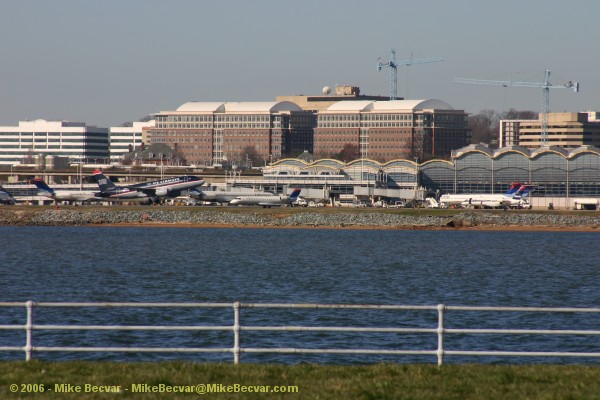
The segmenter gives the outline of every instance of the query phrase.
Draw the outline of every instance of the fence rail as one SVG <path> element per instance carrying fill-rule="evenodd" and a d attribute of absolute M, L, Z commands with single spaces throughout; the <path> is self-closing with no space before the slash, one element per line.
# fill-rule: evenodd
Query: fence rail
<path fill-rule="evenodd" d="M 576 308 L 449 306 L 443 304 L 426 306 L 418 305 L 367 305 L 345 304 L 297 304 L 275 303 L 154 303 L 119 302 L 28 302 L 0 302 L 0 308 L 26 308 L 26 324 L 0 325 L 0 331 L 21 330 L 25 332 L 25 344 L 21 346 L 0 346 L 0 352 L 25 352 L 25 360 L 30 360 L 33 352 L 78 352 L 99 353 L 103 352 L 168 353 L 232 353 L 234 363 L 239 363 L 241 353 L 284 354 L 326 354 L 401 355 L 428 355 L 436 357 L 438 365 L 442 365 L 445 356 L 550 357 L 600 358 L 600 351 L 585 352 L 552 351 L 456 350 L 444 348 L 444 338 L 453 335 L 545 335 L 600 336 L 600 330 L 570 329 L 532 329 L 448 328 L 446 324 L 447 314 L 453 312 L 526 313 L 578 313 L 600 315 L 600 308 Z M 34 324 L 34 312 L 36 308 L 164 308 L 168 309 L 185 308 L 207 308 L 232 309 L 232 325 L 92 325 L 70 324 Z M 386 327 L 318 326 L 300 325 L 278 326 L 242 325 L 240 313 L 241 308 L 267 309 L 350 310 L 368 310 L 432 311 L 437 313 L 437 324 L 430 327 Z M 34 346 L 34 335 L 35 331 L 224 331 L 233 333 L 232 347 L 150 347 Z M 331 332 L 382 333 L 432 335 L 437 336 L 437 349 L 393 349 L 278 347 L 240 347 L 240 339 L 243 332 Z"/>

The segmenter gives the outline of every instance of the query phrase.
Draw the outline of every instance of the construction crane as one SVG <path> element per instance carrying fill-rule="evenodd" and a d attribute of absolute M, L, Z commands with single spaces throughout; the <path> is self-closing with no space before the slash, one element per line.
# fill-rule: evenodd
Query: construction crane
<path fill-rule="evenodd" d="M 391 48 L 390 56 L 390 60 L 386 63 L 378 62 L 377 66 L 377 70 L 380 71 L 384 67 L 390 67 L 390 100 L 397 100 L 397 68 L 399 65 L 410 66 L 414 64 L 437 62 L 443 61 L 443 58 L 439 57 L 426 58 L 420 59 L 414 59 L 411 51 L 411 58 L 404 60 L 396 61 L 396 57 L 395 50 Z"/>
<path fill-rule="evenodd" d="M 548 124 L 549 102 L 549 89 L 560 89 L 569 88 L 573 89 L 575 93 L 579 92 L 579 83 L 570 81 L 566 84 L 558 86 L 554 86 L 549 82 L 551 71 L 546 69 L 544 76 L 544 82 L 538 82 L 516 81 L 509 80 L 507 81 L 491 80 L 485 80 L 461 78 L 455 78 L 453 82 L 458 83 L 469 84 L 488 85 L 508 87 L 523 87 L 542 88 L 542 116 L 541 139 L 542 146 L 546 146 L 548 142 Z"/>

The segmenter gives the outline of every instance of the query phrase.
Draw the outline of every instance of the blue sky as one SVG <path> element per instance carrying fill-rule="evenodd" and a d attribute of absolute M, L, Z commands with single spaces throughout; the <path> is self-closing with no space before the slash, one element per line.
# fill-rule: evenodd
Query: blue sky
<path fill-rule="evenodd" d="M 3 0 L 0 18 L 0 125 L 16 125 L 19 120 L 40 118 L 81 121 L 101 126 L 110 126 L 138 119 L 150 113 L 174 109 L 188 101 L 273 101 L 277 95 L 320 94 L 322 87 L 346 84 L 359 85 L 363 94 L 389 95 L 389 69 L 377 72 L 376 65 L 378 57 L 387 62 L 391 48 L 395 48 L 398 60 L 409 58 L 444 57 L 444 62 L 398 67 L 398 95 L 414 99 L 437 98 L 472 114 L 486 108 L 501 111 L 511 108 L 540 111 L 542 89 L 463 85 L 452 83 L 452 78 L 514 79 L 542 82 L 544 69 L 552 70 L 551 82 L 556 86 L 573 80 L 581 84 L 580 94 L 565 89 L 550 90 L 550 111 L 600 110 L 600 53 L 596 47 L 600 34 L 599 1 L 515 0 L 491 1 L 461 0 L 395 1 L 315 0 L 293 1 L 279 0 L 165 1 L 143 0 Z"/>

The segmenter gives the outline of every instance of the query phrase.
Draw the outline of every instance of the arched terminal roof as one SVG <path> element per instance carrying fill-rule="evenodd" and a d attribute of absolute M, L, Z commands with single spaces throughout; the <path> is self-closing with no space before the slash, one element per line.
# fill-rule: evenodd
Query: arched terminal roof
<path fill-rule="evenodd" d="M 527 157 L 530 157 L 530 150 L 521 146 L 511 145 L 512 146 L 507 146 L 502 148 L 496 149 L 493 153 L 494 158 L 502 155 L 503 154 L 511 152 L 515 152 L 520 153 Z"/>
<path fill-rule="evenodd" d="M 593 153 L 597 155 L 600 155 L 600 148 L 599 148 L 595 146 L 589 146 L 585 145 L 587 146 L 581 146 L 577 148 L 571 149 L 569 152 L 569 158 L 574 157 L 580 154 L 587 153 Z"/>
<path fill-rule="evenodd" d="M 473 152 L 478 152 L 483 153 L 490 157 L 493 157 L 493 151 L 487 146 L 483 144 L 471 144 L 471 145 L 452 151 L 452 158 L 458 158 L 468 153 Z"/>
<path fill-rule="evenodd" d="M 556 146 L 544 146 L 546 147 L 542 147 L 532 150 L 531 153 L 530 157 L 533 158 L 537 157 L 546 153 L 556 153 L 566 158 L 567 158 L 568 154 L 568 151 L 564 148 Z"/>

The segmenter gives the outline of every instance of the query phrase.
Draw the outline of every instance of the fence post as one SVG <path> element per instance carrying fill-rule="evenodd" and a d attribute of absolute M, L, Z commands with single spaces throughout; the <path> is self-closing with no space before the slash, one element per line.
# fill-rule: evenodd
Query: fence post
<path fill-rule="evenodd" d="M 234 360 L 234 364 L 239 364 L 240 346 L 240 301 L 234 302 L 233 306 L 234 310 L 234 323 L 233 327 L 234 337 L 234 345 L 233 350 Z"/>
<path fill-rule="evenodd" d="M 444 316 L 445 304 L 438 304 L 437 308 L 438 312 L 438 325 L 437 332 L 438 338 L 437 361 L 438 366 L 441 366 L 443 363 L 443 358 L 444 354 L 443 345 L 444 321 L 443 322 Z"/>
<path fill-rule="evenodd" d="M 26 328 L 25 326 L 26 332 L 26 343 L 24 349 L 25 353 L 26 361 L 30 361 L 31 357 L 32 345 L 32 335 L 33 321 L 32 323 L 33 305 L 34 305 L 33 301 L 27 301 L 26 304 L 27 315 Z"/>

